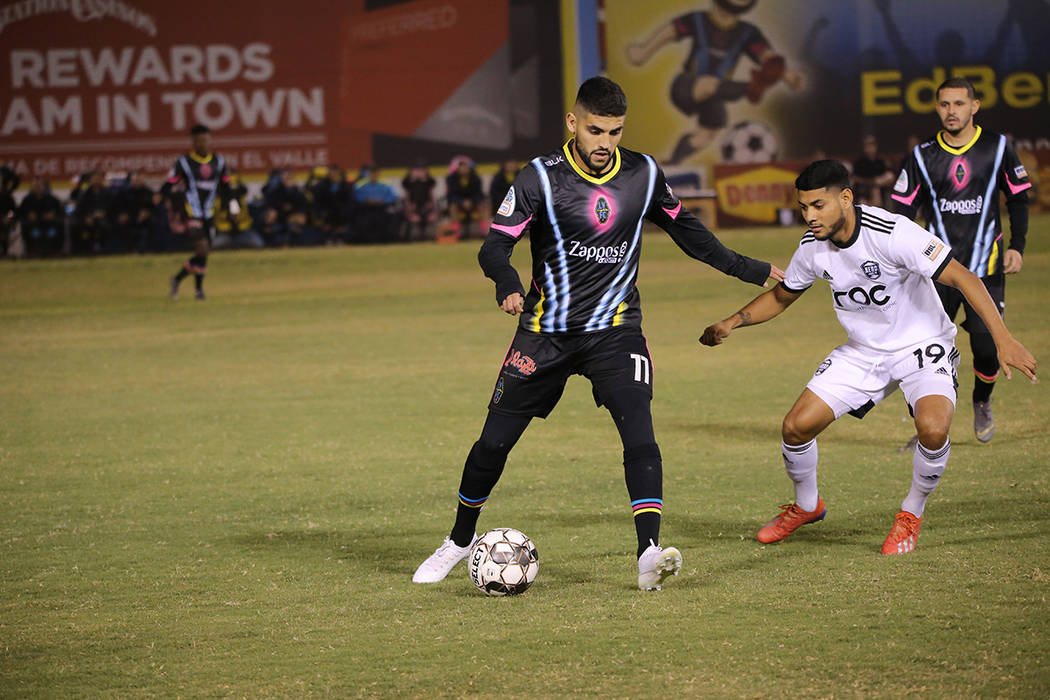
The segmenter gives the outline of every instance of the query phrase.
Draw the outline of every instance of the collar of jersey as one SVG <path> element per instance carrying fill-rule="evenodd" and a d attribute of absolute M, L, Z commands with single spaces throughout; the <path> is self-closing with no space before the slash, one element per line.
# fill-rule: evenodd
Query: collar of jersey
<path fill-rule="evenodd" d="M 844 243 L 839 243 L 833 239 L 829 239 L 831 243 L 840 249 L 844 249 L 848 248 L 854 244 L 858 238 L 860 233 L 862 212 L 859 206 L 854 205 L 855 223 L 854 230 L 849 240 Z"/>
<path fill-rule="evenodd" d="M 961 155 L 971 148 L 981 136 L 982 130 L 982 126 L 976 126 L 975 134 L 969 142 L 958 148 L 950 146 L 943 138 L 943 131 L 939 131 L 937 134 L 937 141 L 942 148 L 953 155 Z"/>
<path fill-rule="evenodd" d="M 199 163 L 206 163 L 211 161 L 213 157 L 213 153 L 209 153 L 207 157 L 202 157 L 196 154 L 196 152 L 191 151 L 188 155 L 194 160 Z"/>
<path fill-rule="evenodd" d="M 563 146 L 563 150 L 567 161 L 579 176 L 591 183 L 598 184 L 603 184 L 607 182 L 619 172 L 621 165 L 620 153 L 618 147 L 614 149 L 613 159 L 614 161 L 612 168 L 605 174 L 599 177 L 596 177 L 587 173 L 580 168 L 576 162 L 570 150 L 569 145 L 572 141 L 570 138 Z"/>

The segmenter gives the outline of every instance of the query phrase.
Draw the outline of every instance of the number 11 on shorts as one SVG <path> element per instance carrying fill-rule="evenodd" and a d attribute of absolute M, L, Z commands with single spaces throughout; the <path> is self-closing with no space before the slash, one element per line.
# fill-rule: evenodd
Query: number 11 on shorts
<path fill-rule="evenodd" d="M 635 373 L 634 380 L 641 383 L 650 384 L 650 366 L 649 359 L 645 356 L 631 352 L 630 357 L 635 361 Z"/>

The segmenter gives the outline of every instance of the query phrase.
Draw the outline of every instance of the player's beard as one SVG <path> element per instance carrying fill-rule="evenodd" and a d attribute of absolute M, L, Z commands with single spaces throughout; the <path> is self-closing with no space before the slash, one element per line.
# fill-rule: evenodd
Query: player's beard
<path fill-rule="evenodd" d="M 596 165 L 591 159 L 594 154 L 600 150 L 599 148 L 586 154 L 581 148 L 578 139 L 574 139 L 574 149 L 581 160 L 590 170 L 593 174 L 600 174 L 610 166 L 612 158 L 610 151 L 601 151 L 607 155 L 605 163 L 601 166 Z"/>
<path fill-rule="evenodd" d="M 845 212 L 842 212 L 840 218 L 832 225 L 830 227 L 824 226 L 821 235 L 814 235 L 819 240 L 829 240 L 845 227 L 846 219 Z"/>

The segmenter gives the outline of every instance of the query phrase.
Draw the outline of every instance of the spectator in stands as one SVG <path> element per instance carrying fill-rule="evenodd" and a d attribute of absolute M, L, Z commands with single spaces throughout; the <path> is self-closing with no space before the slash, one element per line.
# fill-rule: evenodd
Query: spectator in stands
<path fill-rule="evenodd" d="M 51 194 L 48 181 L 41 177 L 35 177 L 30 190 L 22 200 L 18 208 L 17 213 L 27 254 L 31 256 L 41 256 L 54 255 L 61 252 L 63 241 L 63 215 L 62 206 L 58 199 Z"/>
<path fill-rule="evenodd" d="M 214 208 L 215 235 L 212 246 L 215 249 L 234 248 L 265 248 L 265 242 L 260 234 L 253 229 L 253 222 L 247 202 L 247 189 L 237 171 L 227 165 L 229 179 L 224 197 L 215 201 Z"/>
<path fill-rule="evenodd" d="M 437 209 L 434 194 L 436 182 L 422 162 L 418 162 L 415 167 L 411 168 L 402 181 L 402 186 L 404 193 L 405 217 L 408 225 L 407 239 L 411 240 L 417 237 L 421 239 L 428 237 L 428 229 L 437 219 Z M 414 235 L 417 230 L 419 235 Z"/>
<path fill-rule="evenodd" d="M 853 163 L 852 180 L 858 203 L 882 207 L 886 188 L 894 183 L 895 175 L 887 163 L 878 153 L 878 144 L 874 135 L 867 134 L 863 139 L 863 152 Z"/>
<path fill-rule="evenodd" d="M 379 168 L 373 165 L 362 168 L 362 174 L 354 188 L 354 200 L 356 208 L 355 223 L 355 239 L 360 242 L 391 242 L 397 238 L 396 232 L 397 228 L 396 206 L 398 202 L 398 196 L 393 187 L 381 181 Z"/>
<path fill-rule="evenodd" d="M 449 174 L 446 179 L 448 212 L 461 239 L 468 237 L 471 222 L 478 221 L 480 226 L 482 214 L 480 210 L 485 200 L 481 181 L 475 170 L 473 160 L 464 156 L 460 156 L 452 160 Z"/>
<path fill-rule="evenodd" d="M 337 164 L 332 164 L 325 168 L 315 169 L 314 181 L 309 188 L 313 204 L 313 216 L 315 225 L 320 231 L 325 243 L 334 244 L 347 240 L 349 235 L 348 226 L 351 201 L 351 190 L 345 171 Z"/>
<path fill-rule="evenodd" d="M 87 186 L 80 190 L 74 211 L 73 254 L 96 254 L 101 252 L 111 233 L 111 209 L 113 202 L 113 196 L 106 183 L 106 177 L 104 172 L 97 170 L 90 173 Z"/>
<path fill-rule="evenodd" d="M 0 165 L 0 256 L 7 256 L 10 237 L 15 228 L 17 207 L 13 195 L 20 181 L 20 179 L 14 171 L 5 163 Z"/>
<path fill-rule="evenodd" d="M 519 162 L 512 160 L 505 161 L 500 170 L 494 175 L 490 184 L 489 196 L 490 206 L 489 216 L 493 218 L 501 205 L 520 170 Z"/>
<path fill-rule="evenodd" d="M 149 187 L 140 171 L 130 171 L 127 177 L 127 185 L 115 193 L 112 207 L 113 215 L 113 232 L 109 252 L 132 252 L 141 253 L 148 249 L 150 245 L 155 212 L 162 198 Z"/>
<path fill-rule="evenodd" d="M 263 188 L 264 209 L 261 222 L 257 222 L 260 231 L 269 244 L 281 246 L 292 245 L 305 245 L 307 236 L 307 218 L 309 211 L 309 203 L 303 191 L 296 182 L 292 171 L 286 169 L 271 172 L 269 180 Z"/>

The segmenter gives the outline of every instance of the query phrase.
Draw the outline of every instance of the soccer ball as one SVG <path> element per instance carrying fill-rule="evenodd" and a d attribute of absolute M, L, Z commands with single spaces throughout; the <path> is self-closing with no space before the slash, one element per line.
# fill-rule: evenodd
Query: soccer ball
<path fill-rule="evenodd" d="M 768 126 L 759 122 L 751 121 L 741 121 L 730 128 L 722 138 L 721 147 L 721 153 L 724 163 L 763 163 L 775 160 L 777 156 L 778 146 L 776 137 Z"/>
<path fill-rule="evenodd" d="M 478 538 L 468 557 L 468 574 L 473 584 L 480 590 L 490 596 L 518 595 L 528 589 L 535 579 L 538 571 L 538 555 L 534 542 L 520 531 L 510 528 L 497 528 L 488 531 Z"/>

